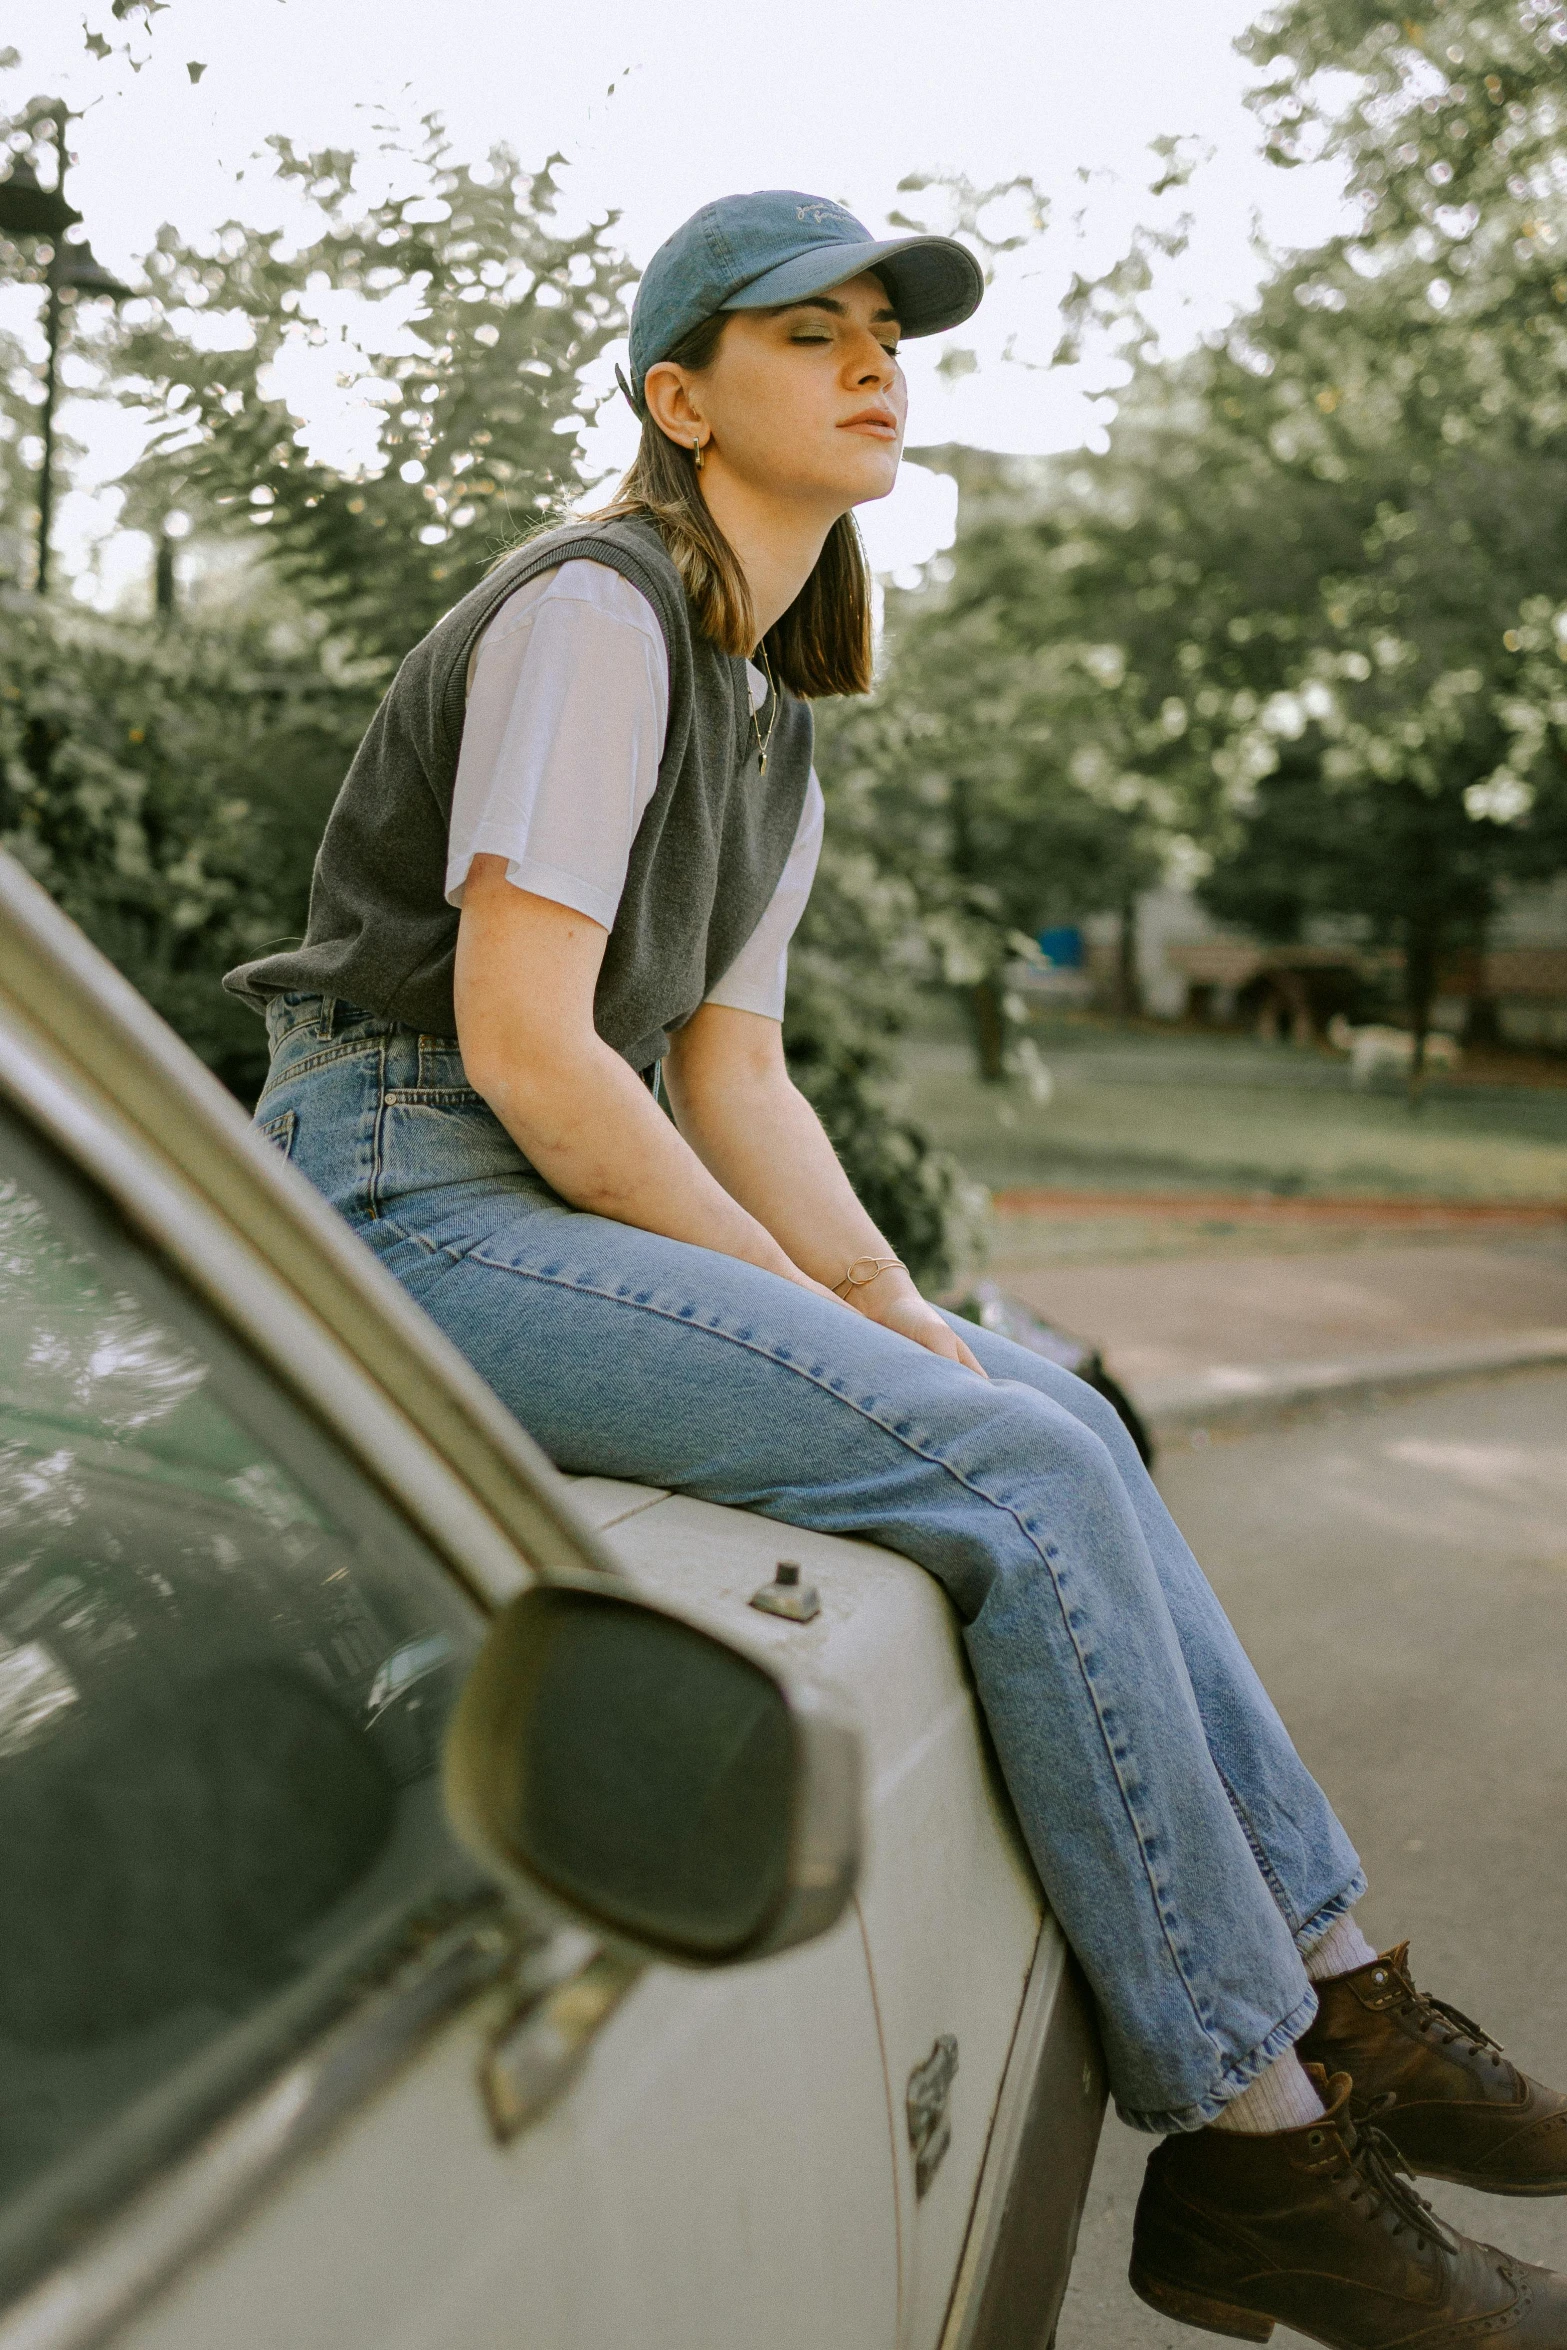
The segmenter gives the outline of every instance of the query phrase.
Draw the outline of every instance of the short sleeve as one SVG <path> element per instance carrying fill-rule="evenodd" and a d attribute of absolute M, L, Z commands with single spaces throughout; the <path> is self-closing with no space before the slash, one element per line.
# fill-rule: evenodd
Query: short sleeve
<path fill-rule="evenodd" d="M 821 788 L 813 769 L 791 852 L 773 895 L 744 949 L 707 995 L 708 1002 L 782 1021 L 785 1006 L 788 950 L 813 886 L 822 846 L 825 810 Z"/>
<path fill-rule="evenodd" d="M 656 787 L 667 719 L 669 663 L 658 621 L 645 597 L 612 567 L 579 559 L 525 585 L 505 601 L 482 635 L 473 662 L 450 822 L 445 890 L 447 902 L 457 907 L 475 854 L 503 855 L 513 885 L 573 908 L 609 929 L 616 917 L 636 829 Z"/>

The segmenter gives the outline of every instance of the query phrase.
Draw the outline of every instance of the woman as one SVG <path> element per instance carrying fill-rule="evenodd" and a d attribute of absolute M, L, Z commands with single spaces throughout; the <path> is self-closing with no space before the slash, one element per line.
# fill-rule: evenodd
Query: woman
<path fill-rule="evenodd" d="M 304 945 L 231 974 L 228 984 L 267 1010 L 274 1062 L 257 1115 L 564 1468 L 644 1481 L 899 1549 L 942 1580 L 961 1614 L 974 1677 L 1042 1884 L 1091 1981 L 1122 2115 L 1161 2134 L 1138 2212 L 1132 2281 L 1168 2315 L 1258 2341 L 1277 2317 L 1322 2342 L 1567 2344 L 1567 2283 L 1451 2235 L 1394 2175 L 1387 2138 L 1419 2169 L 1516 2194 L 1567 2191 L 1567 2101 L 1522 2079 L 1483 2036 L 1415 1989 L 1400 1951 L 1378 1960 L 1350 1915 L 1365 1886 L 1353 1848 L 1303 1765 L 1114 1414 L 1071 1376 L 930 1306 L 858 1203 L 813 1113 L 788 1081 L 780 1041 L 786 947 L 809 888 L 821 830 L 808 697 L 868 688 L 870 596 L 851 510 L 893 487 L 906 417 L 897 340 L 957 325 L 983 290 L 967 249 L 938 237 L 878 242 L 838 205 L 774 191 L 708 205 L 655 256 L 635 301 L 628 394 L 643 419 L 641 451 L 613 507 L 517 550 L 408 655 L 357 756 L 322 841 Z"/>

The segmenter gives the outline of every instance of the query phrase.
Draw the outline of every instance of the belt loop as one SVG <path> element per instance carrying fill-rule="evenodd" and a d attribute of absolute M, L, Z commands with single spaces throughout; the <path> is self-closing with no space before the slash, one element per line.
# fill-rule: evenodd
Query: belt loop
<path fill-rule="evenodd" d="M 320 1034 L 324 1042 L 330 1042 L 333 1038 L 335 1026 L 335 1017 L 338 1007 L 338 999 L 326 995 L 322 1000 L 322 1011 L 320 1023 Z"/>

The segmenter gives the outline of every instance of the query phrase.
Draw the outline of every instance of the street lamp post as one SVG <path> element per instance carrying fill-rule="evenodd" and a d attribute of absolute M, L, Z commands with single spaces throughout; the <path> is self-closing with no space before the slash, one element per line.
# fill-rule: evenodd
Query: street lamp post
<path fill-rule="evenodd" d="M 63 293 L 68 287 L 79 295 L 98 295 L 119 302 L 131 293 L 100 266 L 86 241 L 67 246 L 64 232 L 82 217 L 65 199 L 67 111 L 62 104 L 53 114 L 57 160 L 56 186 L 52 191 L 41 188 L 28 161 L 19 158 L 0 187 L 0 230 L 11 235 L 48 237 L 51 246 L 46 275 L 46 330 L 47 350 L 41 430 L 42 450 L 38 487 L 38 524 L 35 587 L 40 597 L 48 592 L 55 446 L 55 418 L 63 321 Z"/>

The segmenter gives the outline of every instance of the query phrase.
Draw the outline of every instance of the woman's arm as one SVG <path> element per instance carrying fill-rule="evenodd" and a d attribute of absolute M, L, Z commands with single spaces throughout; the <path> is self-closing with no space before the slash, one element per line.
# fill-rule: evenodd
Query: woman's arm
<path fill-rule="evenodd" d="M 640 1079 L 595 1033 L 592 1000 L 609 933 L 587 916 L 509 883 L 505 857 L 481 853 L 468 871 L 459 926 L 455 978 L 458 1037 L 468 1077 L 532 1162 L 561 1195 L 582 1208 L 748 1261 L 826 1296 L 855 1255 L 892 1253 L 857 1202 L 814 1115 L 786 1078 L 777 1022 L 708 1005 L 684 1028 L 668 1063 L 674 1107 L 698 1146 L 665 1117 Z M 854 1297 L 857 1306 L 936 1352 L 979 1366 L 902 1272 L 889 1272 Z M 741 1133 L 750 1118 L 771 1136 L 775 1164 Z M 802 1267 L 787 1236 L 796 1233 L 812 1264 Z"/>
<path fill-rule="evenodd" d="M 857 1198 L 813 1109 L 793 1085 L 784 1062 L 781 1024 L 761 1015 L 708 1002 L 673 1037 L 664 1076 L 680 1131 L 723 1189 L 773 1235 L 796 1265 L 829 1289 L 841 1283 L 854 1260 L 895 1254 Z M 980 1364 L 899 1266 L 850 1291 L 847 1302 L 868 1317 L 978 1372 Z"/>
<path fill-rule="evenodd" d="M 562 1196 L 584 1209 L 742 1259 L 814 1289 L 818 1287 L 767 1228 L 717 1181 L 662 1113 L 645 1084 L 594 1031 L 592 999 L 609 933 L 589 917 L 508 883 L 504 856 L 480 854 L 468 872 L 459 926 L 455 978 L 458 1036 L 467 1075 L 531 1161 Z"/>

